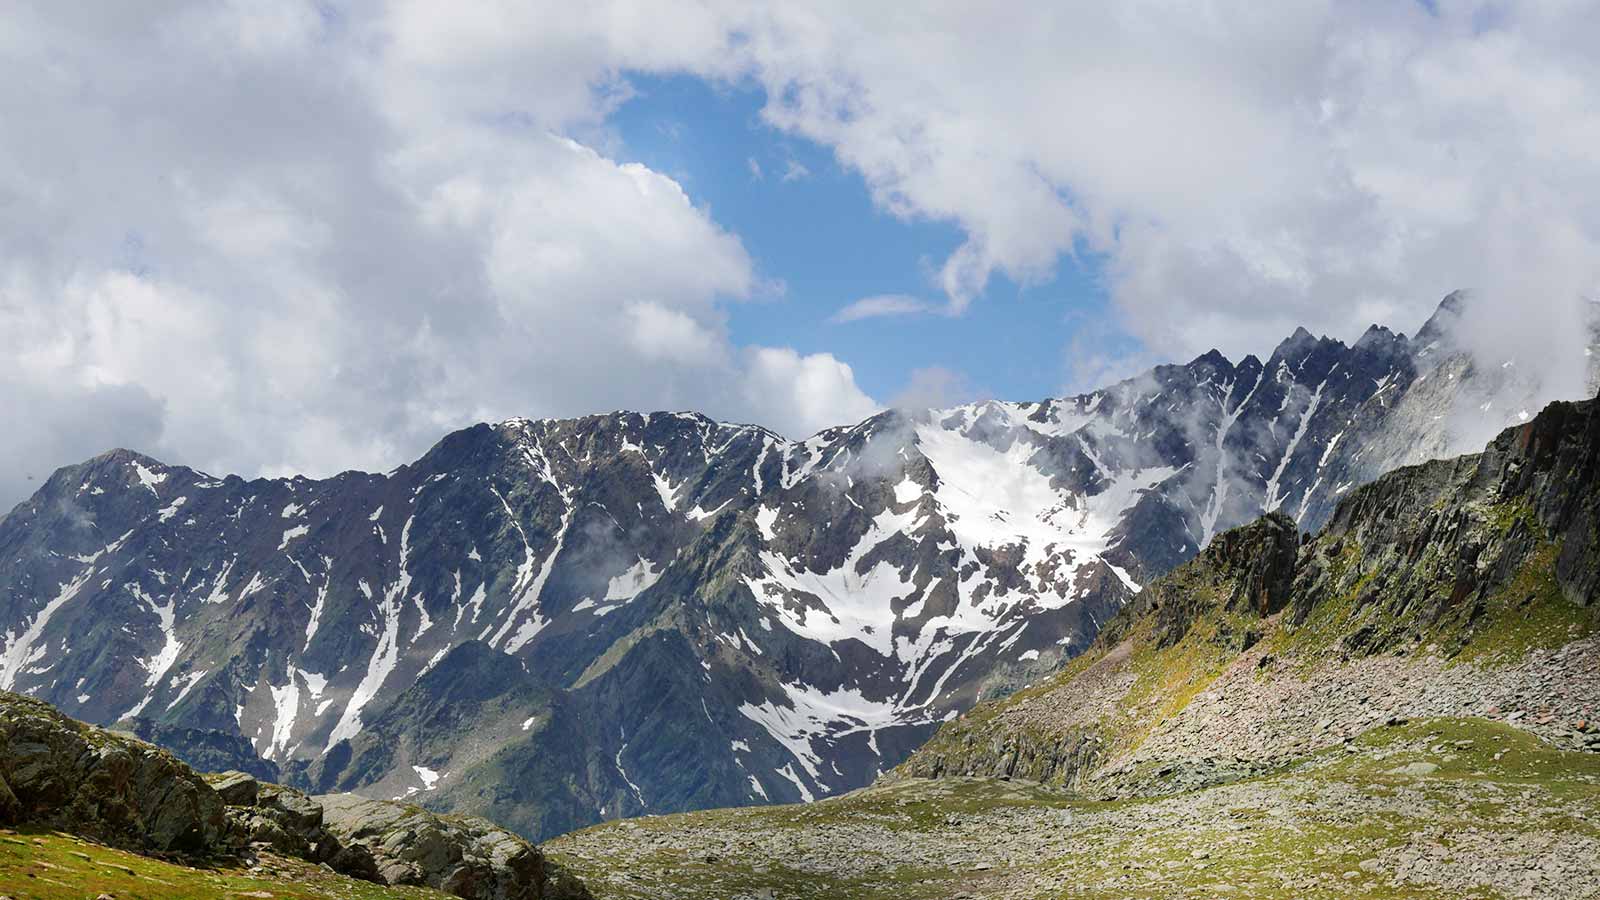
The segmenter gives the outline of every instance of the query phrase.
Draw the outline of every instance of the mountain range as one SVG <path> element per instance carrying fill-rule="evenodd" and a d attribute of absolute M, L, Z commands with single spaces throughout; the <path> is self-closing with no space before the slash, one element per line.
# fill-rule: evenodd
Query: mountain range
<path fill-rule="evenodd" d="M 548 842 L 543 850 L 603 898 L 823 897 L 930 898 L 1139 898 L 1593 900 L 1600 878 L 1600 400 L 1555 403 L 1474 453 L 1397 470 L 1350 492 L 1314 536 L 1277 511 L 1218 536 L 1195 558 L 1153 581 L 1104 626 L 1094 644 L 1060 671 L 1016 693 L 972 708 L 869 788 L 806 805 L 718 810 L 601 824 Z"/>
<path fill-rule="evenodd" d="M 1352 345 L 1298 331 L 1265 358 L 1232 362 L 1215 351 L 1085 395 L 1027 403 L 981 402 L 946 410 L 893 410 L 798 441 L 690 413 L 633 413 L 479 425 L 449 434 L 420 459 L 385 474 L 348 472 L 325 480 L 220 478 L 121 449 L 56 471 L 34 496 L 0 519 L 0 688 L 43 698 L 79 720 L 119 727 L 169 747 L 202 770 L 233 768 L 316 793 L 351 791 L 488 817 L 535 840 L 605 819 L 713 807 L 809 800 L 871 784 L 964 710 L 1048 675 L 1093 645 L 1105 622 L 1227 530 L 1272 512 L 1302 530 L 1321 528 L 1353 489 L 1387 471 L 1457 449 L 1464 430 L 1523 422 L 1547 400 L 1520 361 L 1475 358 L 1451 332 L 1465 299 L 1452 294 L 1413 339 L 1376 325 Z"/>

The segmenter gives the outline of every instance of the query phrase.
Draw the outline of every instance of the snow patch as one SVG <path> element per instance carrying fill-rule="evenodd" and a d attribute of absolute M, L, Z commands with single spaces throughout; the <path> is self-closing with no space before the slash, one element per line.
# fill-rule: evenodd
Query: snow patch
<path fill-rule="evenodd" d="M 651 475 L 653 483 L 663 505 L 669 511 L 676 511 L 677 494 L 681 487 L 674 489 L 664 476 L 652 471 Z"/>
<path fill-rule="evenodd" d="M 179 689 L 178 694 L 167 704 L 166 709 L 170 710 L 180 703 L 195 686 L 201 680 L 208 674 L 208 670 L 199 670 L 188 674 L 174 677 L 169 684 L 169 689 L 175 687 Z"/>
<path fill-rule="evenodd" d="M 857 689 L 843 688 L 833 691 L 824 691 L 807 685 L 784 685 L 789 705 L 765 701 L 759 704 L 745 703 L 739 709 L 740 713 L 760 726 L 789 752 L 814 781 L 820 781 L 819 768 L 821 758 L 812 742 L 818 739 L 834 739 L 861 731 L 872 732 L 903 723 L 893 702 L 869 700 Z"/>
<path fill-rule="evenodd" d="M 290 542 L 306 535 L 309 531 L 309 526 L 302 524 L 290 528 L 284 531 L 278 549 L 283 550 L 287 548 Z"/>
<path fill-rule="evenodd" d="M 7 630 L 5 650 L 0 653 L 0 689 L 14 690 L 16 675 L 25 667 L 43 657 L 46 648 L 35 646 L 52 616 L 63 606 L 74 598 L 95 574 L 91 567 L 74 580 L 62 586 L 54 599 L 50 600 L 34 617 L 30 625 L 19 634 Z"/>
<path fill-rule="evenodd" d="M 774 507 L 762 506 L 756 512 L 755 521 L 764 541 L 770 543 L 775 539 L 776 535 L 773 527 L 779 515 L 778 509 Z"/>
<path fill-rule="evenodd" d="M 131 462 L 132 466 L 140 483 L 154 494 L 158 495 L 155 487 L 167 480 L 169 474 L 162 472 L 157 472 L 146 468 L 138 462 Z"/>
<path fill-rule="evenodd" d="M 138 585 L 130 583 L 123 586 L 129 593 L 147 606 L 157 617 L 164 639 L 162 649 L 141 664 L 149 674 L 144 685 L 148 688 L 154 688 L 178 658 L 182 645 L 175 636 L 175 601 L 169 596 L 163 605 L 144 592 Z"/>
<path fill-rule="evenodd" d="M 794 771 L 792 763 L 787 763 L 781 768 L 776 770 L 776 774 L 780 775 L 795 785 L 802 797 L 802 802 L 809 803 L 814 801 L 815 797 Z"/>
<path fill-rule="evenodd" d="M 180 496 L 158 512 L 158 522 L 165 523 L 175 516 L 188 499 L 186 496 Z"/>
<path fill-rule="evenodd" d="M 604 601 L 624 601 L 632 599 L 656 583 L 663 572 L 655 571 L 653 564 L 641 558 L 625 572 L 610 579 Z"/>
<path fill-rule="evenodd" d="M 280 687 L 268 685 L 275 707 L 272 733 L 268 741 L 268 747 L 263 755 L 269 758 L 275 758 L 280 751 L 287 748 L 298 712 L 299 698 L 299 688 L 294 679 L 291 670 L 289 682 Z"/>

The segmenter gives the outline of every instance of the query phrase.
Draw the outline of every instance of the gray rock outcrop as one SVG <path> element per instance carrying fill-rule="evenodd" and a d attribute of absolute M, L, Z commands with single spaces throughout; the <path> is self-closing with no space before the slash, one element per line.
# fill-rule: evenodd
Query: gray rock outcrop
<path fill-rule="evenodd" d="M 189 859 L 248 860 L 267 852 L 325 865 L 343 875 L 388 885 L 425 885 L 470 900 L 584 900 L 590 896 L 581 884 L 547 862 L 539 847 L 478 817 L 442 817 L 413 806 L 346 795 L 313 797 L 236 770 L 202 777 L 167 751 L 129 734 L 109 731 L 72 720 L 42 701 L 0 690 L 0 823 L 54 828 L 139 853 Z"/>
<path fill-rule="evenodd" d="M 202 853 L 220 845 L 228 832 L 222 800 L 199 776 L 165 750 L 131 736 L 105 731 L 69 719 L 41 701 L 0 691 L 0 819 L 12 824 L 33 823 L 85 835 L 112 845 L 143 852 L 174 853 Z"/>

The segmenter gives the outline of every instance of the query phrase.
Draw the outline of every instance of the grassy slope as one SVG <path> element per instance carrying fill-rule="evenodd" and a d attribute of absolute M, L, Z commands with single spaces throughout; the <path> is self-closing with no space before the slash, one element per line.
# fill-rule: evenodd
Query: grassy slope
<path fill-rule="evenodd" d="M 1520 878 L 1560 841 L 1589 850 L 1600 846 L 1600 755 L 1553 750 L 1525 732 L 1483 719 L 1446 719 L 1375 729 L 1345 748 L 1316 753 L 1270 776 L 1173 797 L 1093 803 L 1025 783 L 978 779 L 908 780 L 805 806 L 713 811 L 603 825 L 559 839 L 546 849 L 605 898 L 773 898 L 1015 896 L 1094 898 L 1244 897 L 1267 899 L 1360 897 L 1413 898 L 1501 897 L 1507 871 Z M 1408 852 L 1442 854 L 1439 868 L 1464 872 L 1459 883 L 1418 881 L 1398 861 Z M 1486 846 L 1509 854 L 1507 865 L 1471 874 Z M 763 849 L 744 843 L 756 835 L 776 843 Z"/>
<path fill-rule="evenodd" d="M 260 870 L 254 872 L 237 867 L 197 868 L 105 847 L 68 834 L 37 829 L 9 830 L 0 830 L 0 894 L 21 900 L 73 900 L 107 894 L 120 900 L 204 898 L 272 897 L 287 900 L 328 900 L 333 897 L 354 900 L 400 900 L 404 898 L 444 898 L 449 896 L 430 889 L 385 887 L 340 876 L 301 861 L 263 854 Z"/>

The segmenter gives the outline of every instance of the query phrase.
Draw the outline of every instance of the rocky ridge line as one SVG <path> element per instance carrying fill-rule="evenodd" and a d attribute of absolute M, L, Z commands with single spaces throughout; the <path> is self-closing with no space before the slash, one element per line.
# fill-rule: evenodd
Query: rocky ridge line
<path fill-rule="evenodd" d="M 1322 532 L 1302 544 L 1291 520 L 1271 516 L 1224 535 L 1193 561 L 1154 583 L 1104 629 L 1095 646 L 1060 675 L 948 724 L 896 772 L 899 777 L 967 775 L 1023 777 L 1095 794 L 1164 793 L 1259 774 L 1290 758 L 1339 744 L 1387 721 L 1440 715 L 1498 718 L 1562 747 L 1600 751 L 1600 602 L 1595 516 L 1600 494 L 1600 402 L 1554 403 L 1528 424 L 1505 431 L 1480 453 L 1397 471 L 1351 494 Z"/>

